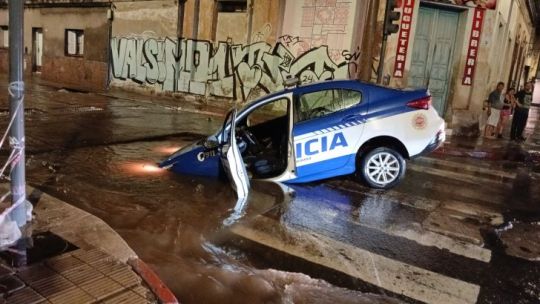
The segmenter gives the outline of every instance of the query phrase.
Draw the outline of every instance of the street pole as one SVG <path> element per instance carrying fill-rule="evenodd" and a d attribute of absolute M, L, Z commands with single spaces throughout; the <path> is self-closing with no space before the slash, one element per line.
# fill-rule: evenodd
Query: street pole
<path fill-rule="evenodd" d="M 25 178 L 25 152 L 24 148 L 25 144 L 24 127 L 24 106 L 23 101 L 24 93 L 23 70 L 23 60 L 24 40 L 23 33 L 24 1 L 20 0 L 8 1 L 9 11 L 9 67 L 10 94 L 9 98 L 10 104 L 10 119 L 14 119 L 10 131 L 10 142 L 12 145 L 12 153 L 19 154 L 18 159 L 13 162 L 10 176 L 11 182 L 12 205 L 19 205 L 11 212 L 11 218 L 21 227 L 26 224 L 26 208 L 25 203 L 26 199 Z"/>
<path fill-rule="evenodd" d="M 387 39 L 387 35 L 383 33 L 383 37 L 382 42 L 380 56 L 379 64 L 377 72 L 377 84 L 381 84 L 383 71 L 384 61 L 384 56 L 385 58 Z"/>
<path fill-rule="evenodd" d="M 389 5 L 388 1 L 389 0 L 385 1 L 385 11 L 383 23 L 383 27 L 382 31 L 383 31 L 382 41 L 380 54 L 379 59 L 379 63 L 377 71 L 377 84 L 381 84 L 384 64 L 384 59 L 386 51 L 387 37 L 388 35 L 386 31 L 386 26 L 388 17 Z"/>

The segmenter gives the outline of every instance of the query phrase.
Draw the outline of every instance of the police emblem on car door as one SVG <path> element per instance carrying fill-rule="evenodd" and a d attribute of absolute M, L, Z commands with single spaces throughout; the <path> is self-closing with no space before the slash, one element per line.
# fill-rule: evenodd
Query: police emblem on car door
<path fill-rule="evenodd" d="M 221 147 L 221 161 L 232 186 L 236 192 L 239 200 L 247 200 L 250 184 L 246 169 L 239 149 L 237 145 L 236 136 L 236 124 L 237 110 L 233 109 L 227 116 L 224 124 L 222 138 L 225 142 Z M 227 130 L 227 125 L 229 126 Z"/>

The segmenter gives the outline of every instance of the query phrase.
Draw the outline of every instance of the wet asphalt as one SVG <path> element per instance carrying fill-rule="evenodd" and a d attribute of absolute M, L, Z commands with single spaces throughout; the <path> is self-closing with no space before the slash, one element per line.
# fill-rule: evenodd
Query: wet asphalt
<path fill-rule="evenodd" d="M 183 303 L 390 303 L 398 301 L 414 303 L 429 302 L 422 294 L 453 292 L 462 285 L 471 289 L 471 298 L 456 291 L 455 302 L 500 303 L 540 303 L 540 262 L 532 260 L 540 245 L 526 240 L 538 238 L 540 218 L 540 140 L 538 126 L 532 123 L 528 126 L 529 138 L 524 144 L 511 143 L 506 140 L 479 140 L 451 138 L 445 148 L 425 158 L 412 161 L 402 184 L 390 191 L 369 190 L 351 176 L 283 188 L 273 184 L 255 183 L 243 216 L 238 218 L 233 211 L 236 199 L 227 182 L 191 176 L 179 176 L 156 168 L 155 163 L 180 147 L 211 133 L 220 126 L 225 105 L 219 109 L 194 105 L 178 99 L 156 98 L 120 92 L 99 94 L 59 90 L 36 82 L 27 84 L 26 98 L 27 154 L 27 179 L 29 184 L 102 218 L 125 238 L 139 256 L 153 267 Z M 3 126 L 7 121 L 7 95 L 0 96 L 0 121 Z M 521 236 L 503 237 L 518 224 L 527 227 Z M 375 256 L 372 268 L 360 264 L 363 252 Z M 440 287 L 417 283 L 436 275 Z M 390 261 L 401 268 L 379 265 L 377 261 Z M 6 88 L 7 82 L 2 77 L 0 87 Z M 0 154 L 5 158 L 8 152 L 4 147 Z M 408 274 L 405 269 L 416 269 Z"/>

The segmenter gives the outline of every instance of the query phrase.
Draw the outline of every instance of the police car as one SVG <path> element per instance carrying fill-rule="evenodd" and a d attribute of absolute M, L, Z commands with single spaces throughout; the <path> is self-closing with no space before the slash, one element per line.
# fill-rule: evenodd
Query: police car
<path fill-rule="evenodd" d="M 388 88 L 353 80 L 335 80 L 292 87 L 266 96 L 248 104 L 240 110 L 234 109 L 227 114 L 222 128 L 211 136 L 181 149 L 160 163 L 160 167 L 168 168 L 178 173 L 219 177 L 227 175 L 240 197 L 247 196 L 250 178 L 255 178 L 288 183 L 304 183 L 354 173 L 357 178 L 374 188 L 388 189 L 398 184 L 403 179 L 406 168 L 406 160 L 434 150 L 445 141 L 445 123 L 431 105 L 431 96 L 426 89 L 405 90 Z"/>

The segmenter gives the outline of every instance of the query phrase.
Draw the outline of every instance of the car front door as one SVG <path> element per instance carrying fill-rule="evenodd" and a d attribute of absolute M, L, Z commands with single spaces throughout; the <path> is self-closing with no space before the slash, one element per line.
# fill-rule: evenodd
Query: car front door
<path fill-rule="evenodd" d="M 361 91 L 342 88 L 303 92 L 296 97 L 296 120 L 293 130 L 296 164 L 297 182 L 305 182 L 354 172 L 356 151 L 362 135 L 368 108 L 367 98 Z"/>
<path fill-rule="evenodd" d="M 220 148 L 221 160 L 225 171 L 230 181 L 232 186 L 236 192 L 238 197 L 238 201 L 243 201 L 244 203 L 247 199 L 250 186 L 249 180 L 244 162 L 236 141 L 236 122 L 237 110 L 233 109 L 227 116 L 224 124 L 222 137 L 223 143 Z"/>

